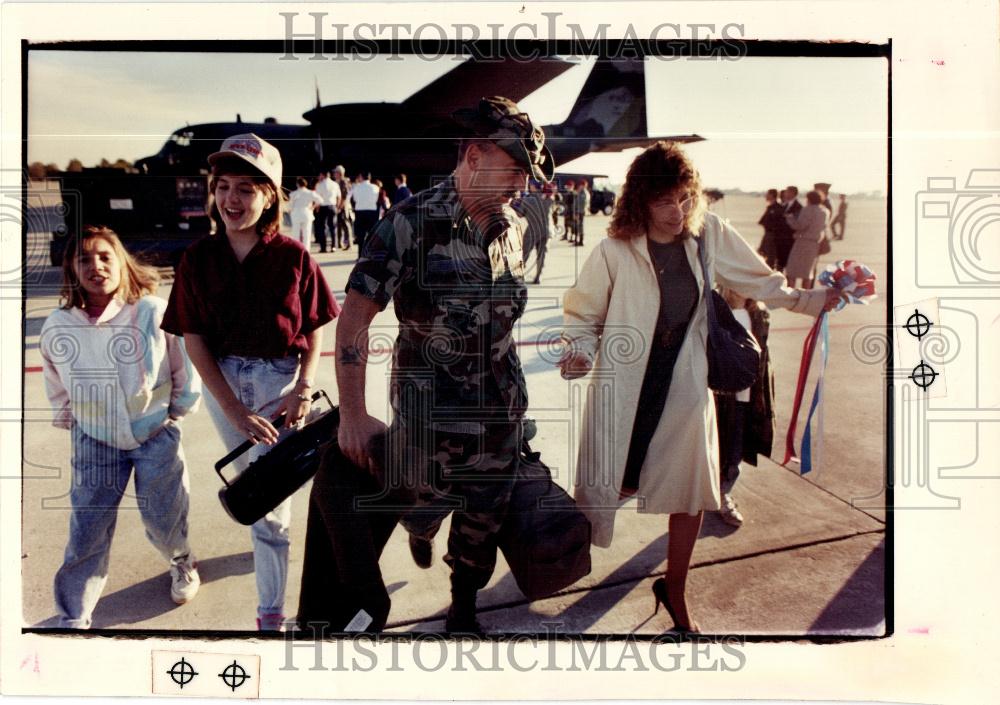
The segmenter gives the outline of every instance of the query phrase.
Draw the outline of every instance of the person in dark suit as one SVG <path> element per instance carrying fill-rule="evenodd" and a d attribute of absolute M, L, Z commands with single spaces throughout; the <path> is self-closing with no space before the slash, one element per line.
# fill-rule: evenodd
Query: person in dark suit
<path fill-rule="evenodd" d="M 783 271 L 787 263 L 794 241 L 794 231 L 787 221 L 787 217 L 791 216 L 794 221 L 802 209 L 801 203 L 797 200 L 798 190 L 796 186 L 789 186 L 781 193 L 782 207 L 781 213 L 782 223 L 776 225 L 775 236 L 777 264 L 776 271 Z"/>
<path fill-rule="evenodd" d="M 772 269 L 777 269 L 778 259 L 777 241 L 783 232 L 784 220 L 784 207 L 779 201 L 777 189 L 769 189 L 765 195 L 766 206 L 765 210 L 758 222 L 764 229 L 764 234 L 759 247 L 758 252 Z"/>
<path fill-rule="evenodd" d="M 561 240 L 568 240 L 570 244 L 574 244 L 576 240 L 576 201 L 575 192 L 576 186 L 574 180 L 567 180 L 564 185 L 563 203 L 564 205 L 564 231 Z"/>

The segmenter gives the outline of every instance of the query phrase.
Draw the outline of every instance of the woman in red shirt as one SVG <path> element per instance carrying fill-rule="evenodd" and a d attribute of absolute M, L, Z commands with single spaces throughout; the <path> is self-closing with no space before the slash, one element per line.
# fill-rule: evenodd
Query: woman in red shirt
<path fill-rule="evenodd" d="M 188 355 L 201 376 L 206 390 L 206 405 L 228 450 L 249 439 L 256 447 L 237 461 L 240 471 L 275 444 L 281 436 L 271 421 L 285 412 L 287 429 L 296 425 L 310 410 L 309 396 L 320 354 L 323 326 L 339 313 L 339 308 L 316 262 L 299 242 L 280 234 L 282 163 L 277 148 L 251 133 L 225 139 L 220 151 L 208 156 L 212 171 L 209 187 L 214 199 L 211 211 L 219 232 L 190 246 L 181 260 L 162 325 L 163 330 L 183 337 Z M 251 527 L 259 601 L 257 623 L 260 630 L 281 630 L 289 548 L 290 499 L 285 501 Z"/>

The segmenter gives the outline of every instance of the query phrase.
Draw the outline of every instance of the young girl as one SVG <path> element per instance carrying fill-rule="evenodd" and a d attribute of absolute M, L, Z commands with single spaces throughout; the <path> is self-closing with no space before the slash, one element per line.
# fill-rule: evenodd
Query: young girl
<path fill-rule="evenodd" d="M 72 431 L 72 472 L 70 533 L 64 559 L 53 584 L 61 627 L 87 629 L 107 579 L 110 549 L 120 501 L 134 469 L 136 501 L 149 539 L 170 563 L 171 597 L 179 605 L 193 599 L 201 584 L 188 540 L 188 482 L 181 446 L 180 419 L 195 408 L 201 389 L 179 339 L 159 329 L 166 302 L 153 296 L 158 283 L 157 270 L 138 264 L 125 250 L 114 232 L 104 227 L 86 227 L 79 239 L 70 239 L 63 266 L 62 306 L 47 317 L 40 338 L 46 392 L 55 410 L 54 425 Z"/>
<path fill-rule="evenodd" d="M 296 425 L 309 411 L 311 390 L 321 348 L 321 327 L 336 316 L 340 310 L 320 270 L 301 243 L 279 234 L 282 164 L 277 148 L 251 133 L 228 138 L 208 160 L 212 168 L 210 191 L 214 197 L 211 213 L 219 231 L 190 246 L 181 260 L 162 326 L 168 332 L 184 336 L 189 354 L 207 389 L 206 403 L 227 451 L 250 439 L 256 446 L 236 462 L 240 471 L 270 448 L 280 437 L 272 421 L 285 412 L 286 429 Z M 285 501 L 251 527 L 258 598 L 257 626 L 263 630 L 281 630 L 288 564 L 290 500 Z"/>

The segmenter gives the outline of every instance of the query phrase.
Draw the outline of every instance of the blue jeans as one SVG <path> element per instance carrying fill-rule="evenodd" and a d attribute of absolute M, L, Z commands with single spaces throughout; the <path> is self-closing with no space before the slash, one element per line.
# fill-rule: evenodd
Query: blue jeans
<path fill-rule="evenodd" d="M 256 582 L 258 594 L 258 617 L 263 618 L 283 614 L 288 568 L 290 541 L 289 537 L 291 498 L 280 504 L 251 527 Z M 293 387 L 298 367 L 298 357 L 269 359 L 228 356 L 216 360 L 222 374 L 240 402 L 261 416 L 271 418 L 280 406 L 279 402 Z M 205 400 L 207 408 L 227 450 L 232 450 L 247 439 L 244 435 L 232 427 L 218 403 L 206 388 Z M 241 473 L 250 463 L 268 452 L 273 447 L 261 443 L 252 447 L 248 452 L 234 461 L 233 466 Z M 288 433 L 288 429 L 282 429 L 279 434 L 282 438 Z"/>
<path fill-rule="evenodd" d="M 147 538 L 171 564 L 183 563 L 190 555 L 187 518 L 189 503 L 189 484 L 180 443 L 181 431 L 175 423 L 169 422 L 136 450 L 120 450 L 97 441 L 75 426 L 72 432 L 72 487 L 70 493 L 72 508 L 68 543 L 63 562 L 54 579 L 54 592 L 60 627 L 86 629 L 90 627 L 92 614 L 107 581 L 110 548 L 116 525 L 117 511 L 131 474 L 134 468 L 136 498 Z"/>

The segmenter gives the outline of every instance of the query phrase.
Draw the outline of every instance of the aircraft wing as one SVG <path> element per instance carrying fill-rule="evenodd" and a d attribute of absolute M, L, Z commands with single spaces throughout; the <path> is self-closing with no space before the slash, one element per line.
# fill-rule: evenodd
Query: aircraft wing
<path fill-rule="evenodd" d="M 655 136 L 645 137 L 605 138 L 595 138 L 591 144 L 589 152 L 617 152 L 631 148 L 644 148 L 660 140 L 684 143 L 691 143 L 705 140 L 701 136 L 694 134 L 688 135 Z"/>
<path fill-rule="evenodd" d="M 577 64 L 552 57 L 539 58 L 527 61 L 505 58 L 501 60 L 483 61 L 469 59 L 409 97 L 402 104 L 406 108 L 428 117 L 449 119 L 456 109 L 473 106 L 484 96 L 498 95 L 519 101 Z"/>

